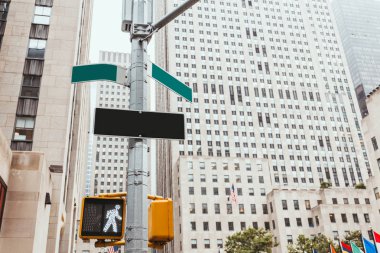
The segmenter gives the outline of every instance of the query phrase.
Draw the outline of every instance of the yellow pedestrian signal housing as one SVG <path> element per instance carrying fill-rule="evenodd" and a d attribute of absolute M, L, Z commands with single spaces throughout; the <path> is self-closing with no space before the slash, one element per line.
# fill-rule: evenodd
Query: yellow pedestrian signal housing
<path fill-rule="evenodd" d="M 168 242 L 174 239 L 173 209 L 173 201 L 169 198 L 170 199 L 165 199 L 161 197 L 148 195 L 148 199 L 153 200 L 150 205 L 148 211 L 148 239 L 149 243 L 148 246 L 154 248 L 161 248 Z"/>
<path fill-rule="evenodd" d="M 125 228 L 126 204 L 126 199 L 122 197 L 113 197 L 118 194 L 109 194 L 108 196 L 92 197 L 87 197 L 83 198 L 79 231 L 79 237 L 82 239 L 98 239 L 102 240 L 107 239 L 116 240 L 120 240 L 124 238 Z M 120 193 L 119 195 L 123 194 L 126 195 L 125 193 Z"/>

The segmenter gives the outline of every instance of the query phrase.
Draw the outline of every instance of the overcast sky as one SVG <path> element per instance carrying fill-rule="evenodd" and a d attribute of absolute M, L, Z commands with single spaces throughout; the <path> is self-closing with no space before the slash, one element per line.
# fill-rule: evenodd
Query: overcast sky
<path fill-rule="evenodd" d="M 125 52 L 130 53 L 130 49 L 129 34 L 121 32 L 121 20 L 122 0 L 94 0 L 93 16 L 92 25 L 91 37 L 90 54 L 90 58 L 91 62 L 98 62 L 99 54 L 100 50 L 112 51 L 121 52 Z"/>
<path fill-rule="evenodd" d="M 130 44 L 130 37 L 129 33 L 121 32 L 122 0 L 94 0 L 93 14 L 91 35 L 90 54 L 90 59 L 92 63 L 98 62 L 99 55 L 99 51 L 103 50 L 107 51 L 111 51 L 129 53 L 131 49 Z M 148 52 L 151 57 L 151 60 L 154 60 L 154 35 L 148 48 Z"/>

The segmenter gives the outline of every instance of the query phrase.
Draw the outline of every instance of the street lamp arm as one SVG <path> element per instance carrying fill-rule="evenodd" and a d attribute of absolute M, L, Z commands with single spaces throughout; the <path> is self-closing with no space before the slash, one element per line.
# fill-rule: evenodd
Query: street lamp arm
<path fill-rule="evenodd" d="M 180 15 L 195 4 L 201 0 L 188 0 L 179 6 L 174 10 L 167 14 L 162 18 L 158 21 L 152 24 L 152 31 L 155 32 L 156 32 Z"/>

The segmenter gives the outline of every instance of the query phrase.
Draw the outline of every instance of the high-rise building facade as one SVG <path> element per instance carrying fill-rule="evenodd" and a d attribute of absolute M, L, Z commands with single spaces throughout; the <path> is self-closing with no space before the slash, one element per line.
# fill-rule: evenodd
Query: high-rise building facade
<path fill-rule="evenodd" d="M 379 109 L 380 103 L 380 84 L 378 87 L 369 93 L 366 99 L 366 103 L 368 110 L 368 114 L 363 118 L 362 123 L 363 129 L 363 133 L 367 148 L 370 162 L 373 172 L 374 177 L 371 177 L 368 183 L 369 189 L 375 196 L 377 203 L 377 207 L 380 211 L 380 151 L 379 147 L 380 143 L 380 131 L 379 133 L 380 125 L 380 113 Z"/>
<path fill-rule="evenodd" d="M 87 85 L 71 85 L 71 69 L 73 65 L 87 64 L 92 10 L 92 0 L 28 0 L 22 1 L 12 0 L 0 1 L 0 127 L 4 133 L 6 139 L 14 151 L 25 151 L 42 152 L 46 161 L 46 168 L 50 170 L 52 183 L 51 206 L 46 252 L 74 252 L 75 227 L 85 170 L 87 153 L 87 142 L 89 122 L 89 90 Z"/>
<path fill-rule="evenodd" d="M 98 135 L 94 136 L 93 147 L 93 176 L 91 194 L 97 195 L 101 193 L 120 192 L 126 191 L 126 182 L 128 158 L 128 138 L 115 136 L 102 136 Z M 97 84 L 96 97 L 96 107 L 102 108 L 106 108 L 123 110 L 127 110 L 129 105 L 129 88 L 122 85 L 109 82 L 101 82 Z M 130 63 L 130 55 L 126 53 L 100 51 L 100 55 L 99 62 L 113 64 L 125 67 L 129 67 Z"/>
<path fill-rule="evenodd" d="M 223 246 L 226 236 L 249 226 L 262 227 L 271 230 L 280 244 L 274 252 L 286 252 L 287 243 L 296 239 L 297 235 L 303 233 L 310 235 L 321 232 L 343 236 L 347 228 L 333 223 L 327 211 L 321 211 L 317 230 L 303 229 L 296 217 L 308 227 L 308 218 L 313 218 L 313 224 L 317 227 L 314 214 L 308 211 L 324 205 L 336 205 L 321 192 L 315 193 L 323 182 L 330 182 L 333 190 L 348 187 L 354 192 L 353 186 L 366 180 L 372 174 L 367 157 L 359 123 L 358 108 L 353 85 L 332 16 L 328 0 L 289 1 L 269 0 L 241 0 L 225 1 L 203 0 L 159 32 L 156 38 L 156 62 L 193 88 L 194 102 L 190 103 L 160 87 L 157 91 L 157 109 L 184 113 L 186 121 L 186 140 L 177 142 L 159 141 L 157 147 L 157 175 L 158 193 L 173 197 L 175 201 L 175 242 L 165 250 L 176 252 L 217 252 L 218 248 Z M 297 193 L 292 201 L 302 202 L 302 206 L 296 214 L 288 209 L 280 209 L 282 201 L 292 191 Z M 165 0 L 158 3 L 157 16 L 169 11 L 183 1 Z M 361 226 L 369 220 L 376 220 L 376 212 L 363 210 L 360 216 L 373 218 L 359 219 Z M 350 228 L 363 229 L 350 218 Z M 237 196 L 238 201 L 231 201 L 232 188 Z M 347 215 L 353 216 L 351 209 Z M 350 199 L 347 203 L 356 202 Z"/>
<path fill-rule="evenodd" d="M 379 25 L 380 21 L 380 17 L 378 14 L 380 11 L 380 2 L 376 0 L 365 0 L 361 1 L 355 0 L 332 0 L 332 6 L 333 12 L 348 64 L 353 83 L 357 90 L 357 94 L 362 112 L 363 117 L 366 113 L 365 104 L 365 96 L 380 84 L 380 29 Z"/>

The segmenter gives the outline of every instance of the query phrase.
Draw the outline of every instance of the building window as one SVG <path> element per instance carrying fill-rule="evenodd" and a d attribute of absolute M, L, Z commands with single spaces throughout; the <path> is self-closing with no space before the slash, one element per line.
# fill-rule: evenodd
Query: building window
<path fill-rule="evenodd" d="M 5 30 L 6 23 L 8 11 L 9 9 L 9 0 L 7 1 L 0 1 L 0 49 L 1 47 L 1 46 Z"/>
<path fill-rule="evenodd" d="M 217 239 L 217 247 L 219 248 L 223 248 L 223 240 L 221 239 Z"/>
<path fill-rule="evenodd" d="M 370 218 L 368 213 L 366 213 L 365 212 L 364 217 L 366 223 L 370 223 Z"/>
<path fill-rule="evenodd" d="M 195 214 L 195 203 L 190 203 L 190 207 L 189 208 L 190 214 Z"/>
<path fill-rule="evenodd" d="M 195 239 L 191 239 L 191 247 L 192 249 L 196 249 L 197 247 L 197 240 Z"/>
<path fill-rule="evenodd" d="M 302 227 L 302 219 L 300 218 L 296 218 L 296 222 L 298 227 Z"/>
<path fill-rule="evenodd" d="M 378 146 L 377 142 L 376 137 L 372 137 L 371 140 L 373 147 L 375 151 L 378 150 Z"/>
<path fill-rule="evenodd" d="M 27 58 L 38 59 L 44 59 L 46 44 L 47 40 L 39 39 L 30 39 L 29 42 L 28 53 Z"/>
<path fill-rule="evenodd" d="M 288 210 L 287 203 L 287 201 L 286 200 L 282 200 L 282 209 L 284 210 Z"/>
<path fill-rule="evenodd" d="M 336 222 L 335 217 L 336 216 L 332 213 L 329 214 L 329 215 L 331 223 L 335 223 Z"/>
<path fill-rule="evenodd" d="M 378 187 L 376 187 L 375 189 L 374 187 L 374 191 L 375 197 L 376 199 L 380 199 L 380 192 Z"/>
<path fill-rule="evenodd" d="M 208 249 L 210 248 L 210 240 L 208 239 L 204 239 L 204 246 L 207 250 Z"/>
<path fill-rule="evenodd" d="M 305 200 L 305 204 L 306 210 L 310 210 L 311 209 L 310 202 L 309 200 Z"/>
<path fill-rule="evenodd" d="M 299 210 L 299 201 L 297 200 L 293 200 L 294 204 L 294 208 L 295 210 Z"/>
<path fill-rule="evenodd" d="M 244 214 L 245 213 L 244 210 L 244 204 L 239 204 L 239 214 Z"/>
<path fill-rule="evenodd" d="M 229 231 L 233 231 L 234 230 L 234 226 L 233 222 L 228 222 L 228 225 Z"/>
<path fill-rule="evenodd" d="M 207 222 L 203 222 L 203 230 L 205 231 L 209 231 L 209 223 Z"/>
<path fill-rule="evenodd" d="M 13 140 L 20 141 L 32 141 L 33 137 L 33 133 L 35 121 L 35 118 L 31 117 L 16 117 L 16 123 L 14 135 Z"/>
<path fill-rule="evenodd" d="M 1 231 L 2 218 L 5 207 L 5 202 L 7 190 L 7 187 L 5 183 L 1 177 L 0 178 L 0 229 Z"/>
<path fill-rule="evenodd" d="M 347 215 L 344 213 L 341 214 L 342 220 L 343 223 L 347 223 Z"/>
<path fill-rule="evenodd" d="M 215 210 L 215 214 L 220 214 L 220 204 L 216 203 L 214 205 Z"/>
<path fill-rule="evenodd" d="M 263 214 L 268 214 L 268 209 L 267 204 L 262 204 L 263 210 Z"/>
<path fill-rule="evenodd" d="M 333 236 L 334 240 L 339 240 L 339 235 L 338 231 L 333 231 Z"/>
<path fill-rule="evenodd" d="M 232 204 L 227 204 L 227 214 L 232 214 Z"/>
<path fill-rule="evenodd" d="M 36 6 L 34 14 L 33 24 L 36 24 L 49 25 L 50 21 L 51 11 L 52 8 L 48 7 L 38 6 Z"/>
<path fill-rule="evenodd" d="M 289 244 L 293 244 L 293 242 L 292 235 L 287 235 L 287 243 Z"/>
<path fill-rule="evenodd" d="M 308 223 L 309 227 L 314 227 L 314 225 L 313 218 L 308 218 Z"/>
<path fill-rule="evenodd" d="M 207 203 L 202 203 L 202 212 L 203 214 L 207 214 L 208 212 L 208 210 Z"/>
<path fill-rule="evenodd" d="M 216 222 L 216 231 L 221 231 L 221 222 Z"/>
<path fill-rule="evenodd" d="M 9 0 L 7 1 L 0 1 L 0 21 L 6 21 L 9 8 Z"/>
<path fill-rule="evenodd" d="M 355 213 L 353 213 L 353 217 L 354 223 L 359 223 L 358 215 Z"/>
<path fill-rule="evenodd" d="M 196 222 L 190 222 L 191 224 L 190 223 L 191 227 L 191 231 L 196 231 Z"/>
<path fill-rule="evenodd" d="M 290 219 L 288 218 L 284 218 L 284 222 L 286 227 L 290 227 Z"/>

